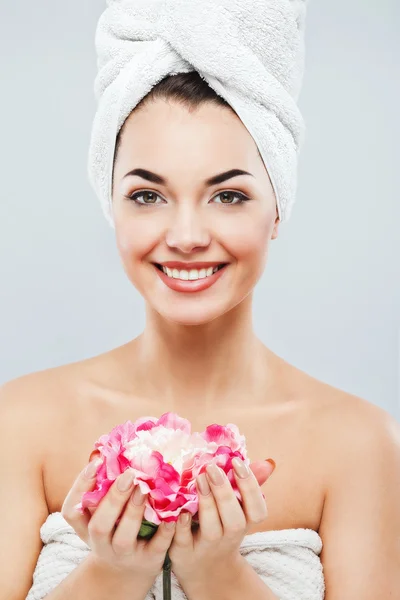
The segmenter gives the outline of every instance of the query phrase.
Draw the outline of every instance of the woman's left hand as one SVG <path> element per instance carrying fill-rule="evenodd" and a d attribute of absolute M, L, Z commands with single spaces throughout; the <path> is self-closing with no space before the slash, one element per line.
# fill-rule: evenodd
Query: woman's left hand
<path fill-rule="evenodd" d="M 223 576 L 232 576 L 233 571 L 242 559 L 239 551 L 242 540 L 247 533 L 250 525 L 262 523 L 268 515 L 266 503 L 258 480 L 266 480 L 274 470 L 272 463 L 264 462 L 264 477 L 260 477 L 260 469 L 257 470 L 257 479 L 251 469 L 241 477 L 235 469 L 235 477 L 242 499 L 242 508 L 225 473 L 215 465 L 209 465 L 206 471 L 197 478 L 196 482 L 199 493 L 199 528 L 192 532 L 190 513 L 182 513 L 190 518 L 186 523 L 182 522 L 182 516 L 178 519 L 174 536 L 168 552 L 172 565 L 172 570 L 185 590 L 186 583 L 193 587 L 205 581 L 212 582 L 215 576 L 220 581 Z M 244 463 L 238 459 L 240 464 L 245 467 Z"/>

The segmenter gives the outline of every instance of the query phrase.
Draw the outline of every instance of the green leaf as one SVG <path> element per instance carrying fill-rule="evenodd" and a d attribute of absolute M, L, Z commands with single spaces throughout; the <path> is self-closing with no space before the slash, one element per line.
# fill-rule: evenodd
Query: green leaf
<path fill-rule="evenodd" d="M 144 520 L 143 518 L 142 523 L 156 528 L 157 529 L 158 527 L 159 526 L 145 519 Z"/>
<path fill-rule="evenodd" d="M 151 539 L 156 532 L 159 526 L 146 520 L 143 520 L 138 534 L 138 537 L 146 539 Z"/>

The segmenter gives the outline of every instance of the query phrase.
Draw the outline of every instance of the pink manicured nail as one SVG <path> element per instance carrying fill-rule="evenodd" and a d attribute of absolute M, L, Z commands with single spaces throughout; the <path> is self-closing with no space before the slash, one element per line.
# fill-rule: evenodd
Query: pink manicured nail
<path fill-rule="evenodd" d="M 243 461 L 236 457 L 232 460 L 232 464 L 237 475 L 241 478 L 246 478 L 250 475 L 250 471 L 248 467 Z"/>
<path fill-rule="evenodd" d="M 222 471 L 216 464 L 212 463 L 206 467 L 206 471 L 208 476 L 210 477 L 211 481 L 214 485 L 221 485 L 224 483 L 224 479 Z"/>
<path fill-rule="evenodd" d="M 265 462 L 269 462 L 273 467 L 273 471 L 276 467 L 276 464 L 274 460 L 270 458 L 265 460 L 267 461 Z"/>
<path fill-rule="evenodd" d="M 97 469 L 100 465 L 102 463 L 102 459 L 95 459 L 90 462 L 85 469 L 84 473 L 86 478 L 90 479 L 90 478 L 94 477 L 97 471 Z"/>
<path fill-rule="evenodd" d="M 129 469 L 127 469 L 123 474 L 118 477 L 117 483 L 117 487 L 119 491 L 124 492 L 128 491 L 131 488 L 133 484 L 133 472 Z"/>
<path fill-rule="evenodd" d="M 198 487 L 201 494 L 205 496 L 209 495 L 211 491 L 211 489 L 209 485 L 205 474 L 203 473 L 198 476 L 196 481 Z"/>
<path fill-rule="evenodd" d="M 143 504 L 145 498 L 145 494 L 143 494 L 138 484 L 132 496 L 132 502 L 137 506 L 139 506 Z"/>
<path fill-rule="evenodd" d="M 188 512 L 184 512 L 180 514 L 179 519 L 180 523 L 184 525 L 186 525 L 189 523 L 191 516 L 192 515 Z"/>

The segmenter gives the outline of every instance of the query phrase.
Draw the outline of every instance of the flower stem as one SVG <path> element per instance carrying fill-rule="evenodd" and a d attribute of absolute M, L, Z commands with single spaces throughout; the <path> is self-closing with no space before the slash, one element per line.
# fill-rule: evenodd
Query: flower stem
<path fill-rule="evenodd" d="M 171 600 L 171 561 L 167 551 L 163 566 L 163 600 Z"/>

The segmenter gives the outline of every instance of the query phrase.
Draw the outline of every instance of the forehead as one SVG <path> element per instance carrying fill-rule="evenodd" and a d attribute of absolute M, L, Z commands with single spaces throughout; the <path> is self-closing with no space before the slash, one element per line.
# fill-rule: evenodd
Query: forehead
<path fill-rule="evenodd" d="M 257 147 L 252 137 L 238 116 L 229 108 L 207 102 L 194 109 L 170 100 L 158 99 L 145 104 L 130 115 L 124 125 L 117 159 L 129 166 L 139 160 L 146 161 L 147 168 L 162 161 L 166 167 L 169 161 L 175 164 L 179 158 L 187 164 L 193 161 L 218 161 L 218 166 L 232 168 L 232 162 L 236 163 L 235 167 L 245 169 L 254 166 L 254 161 L 260 159 Z"/>

